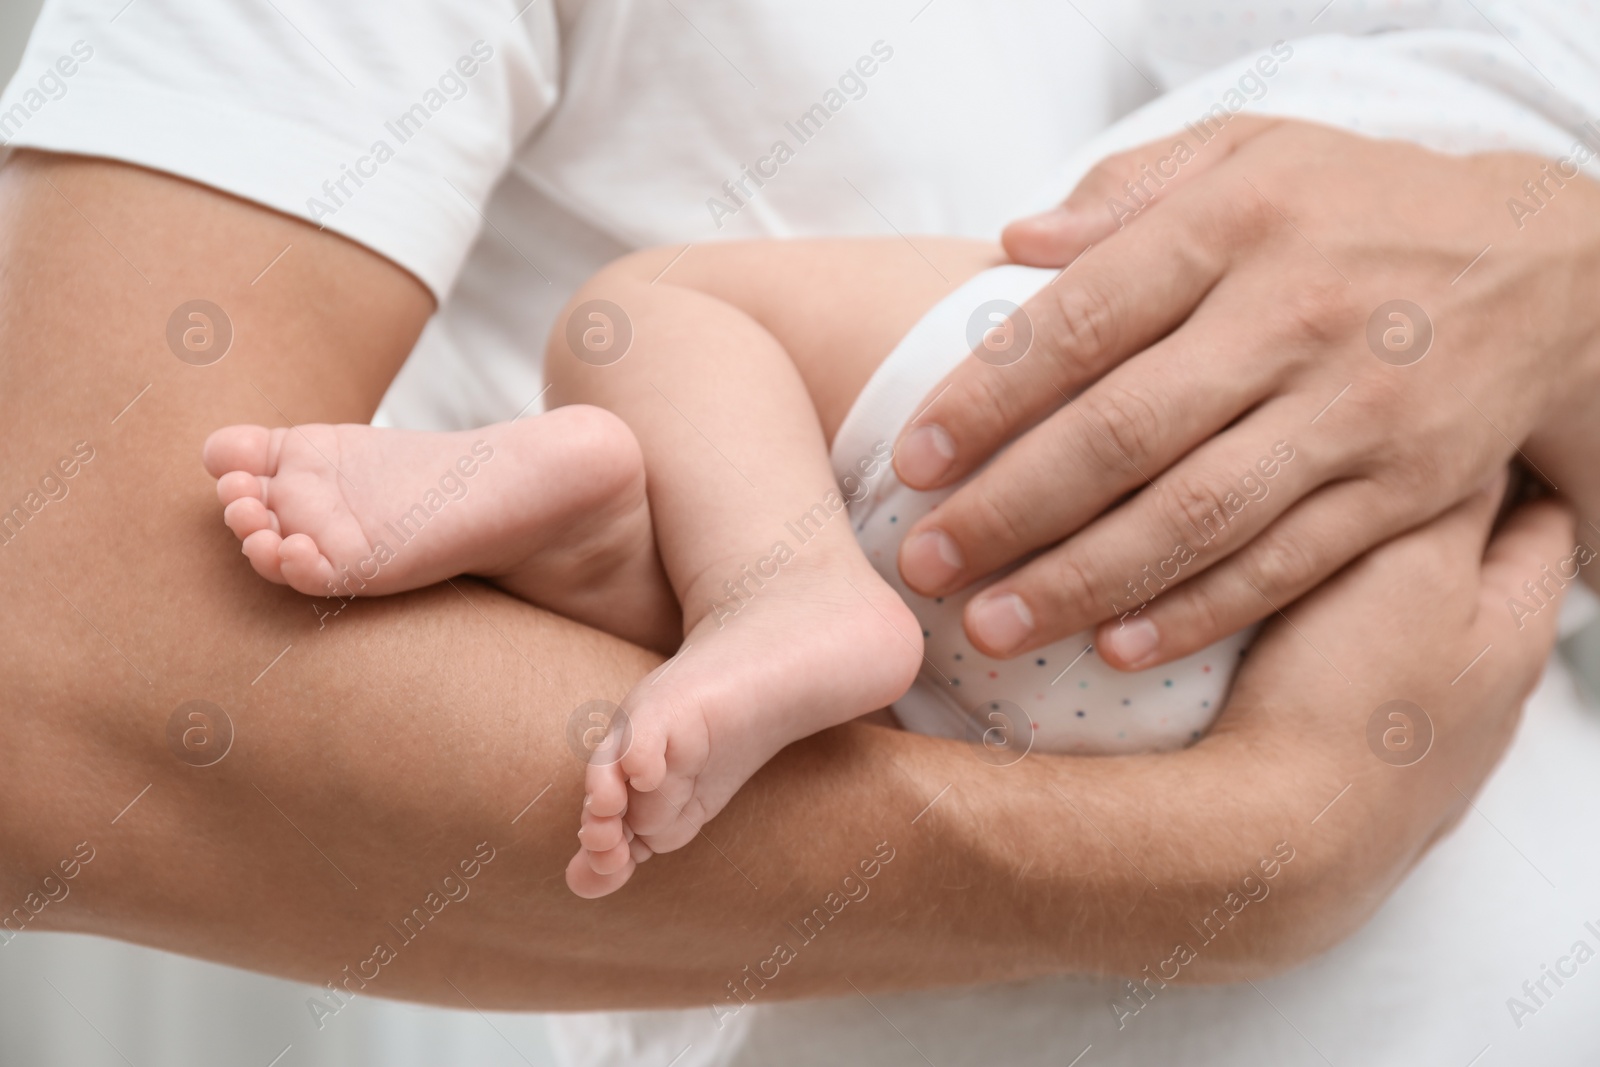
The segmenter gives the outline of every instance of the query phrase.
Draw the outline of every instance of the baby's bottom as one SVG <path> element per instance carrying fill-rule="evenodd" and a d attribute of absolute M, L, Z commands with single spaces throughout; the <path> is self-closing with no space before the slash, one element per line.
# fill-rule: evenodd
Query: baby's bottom
<path fill-rule="evenodd" d="M 976 346 L 972 333 L 975 314 L 982 326 L 1023 304 L 1058 272 L 1010 265 L 983 271 L 946 297 L 914 325 L 866 383 L 839 428 L 831 447 L 835 474 L 851 498 L 850 518 L 867 556 L 918 617 L 925 640 L 925 664 L 914 687 L 893 706 L 902 724 L 915 732 L 965 738 L 981 745 L 984 757 L 1000 763 L 1018 758 L 1031 748 L 1052 752 L 1115 753 L 1176 748 L 1198 738 L 1216 716 L 1251 631 L 1239 633 L 1191 656 L 1148 671 L 1127 673 L 1111 669 L 1094 653 L 1090 630 L 1010 660 L 992 660 L 965 638 L 961 619 L 965 605 L 987 582 L 942 598 L 921 597 L 900 581 L 895 561 L 903 532 L 959 489 L 960 484 L 935 492 L 912 491 L 897 480 L 888 461 L 890 443 L 936 388 L 939 381 Z M 1023 357 L 1012 351 L 997 353 L 997 361 Z"/>

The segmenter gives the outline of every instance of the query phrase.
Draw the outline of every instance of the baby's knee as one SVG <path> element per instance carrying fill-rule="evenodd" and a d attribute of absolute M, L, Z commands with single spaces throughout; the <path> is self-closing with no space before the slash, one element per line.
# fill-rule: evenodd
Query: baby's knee
<path fill-rule="evenodd" d="M 579 288 L 559 314 L 546 341 L 543 375 L 553 392 L 552 402 L 568 403 L 582 398 L 581 384 L 593 368 L 609 367 L 624 357 L 632 343 L 633 322 L 626 308 L 635 304 L 634 291 L 644 283 L 634 279 L 632 271 L 619 261 L 599 271 Z"/>

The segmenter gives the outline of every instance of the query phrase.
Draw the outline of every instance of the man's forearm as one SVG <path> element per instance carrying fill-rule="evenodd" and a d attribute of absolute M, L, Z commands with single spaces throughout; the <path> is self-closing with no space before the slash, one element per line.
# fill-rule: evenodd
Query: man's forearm
<path fill-rule="evenodd" d="M 1138 969 L 1190 909 L 1274 844 L 1274 830 L 1215 824 L 1196 807 L 1240 771 L 1245 757 L 1171 764 L 1034 757 L 998 770 L 961 745 L 858 725 L 795 744 L 756 777 L 694 847 L 656 859 L 626 891 L 599 903 L 571 897 L 560 878 L 575 836 L 582 766 L 566 740 L 569 715 L 588 699 L 619 699 L 656 657 L 465 580 L 409 596 L 320 605 L 257 578 L 238 555 L 197 457 L 207 431 L 233 421 L 365 421 L 432 308 L 422 287 L 383 259 L 333 236 L 192 185 L 118 165 L 25 156 L 0 171 L 0 412 L 6 500 L 22 506 L 0 546 L 0 678 L 8 697 L 0 727 L 0 904 L 17 929 L 70 929 L 120 937 L 332 987 L 329 1008 L 350 992 L 502 1007 L 605 1007 L 719 1002 L 756 967 L 771 998 L 1024 977 L 1064 969 Z M 233 347 L 218 363 L 179 359 L 167 337 L 172 311 L 192 299 L 212 300 L 232 320 Z M 220 762 L 184 746 L 182 704 L 199 699 L 226 711 L 234 738 Z M 93 454 L 68 477 L 55 463 L 82 441 Z M 79 842 L 94 854 L 62 882 Z M 796 956 L 769 978 L 780 942 Z"/>

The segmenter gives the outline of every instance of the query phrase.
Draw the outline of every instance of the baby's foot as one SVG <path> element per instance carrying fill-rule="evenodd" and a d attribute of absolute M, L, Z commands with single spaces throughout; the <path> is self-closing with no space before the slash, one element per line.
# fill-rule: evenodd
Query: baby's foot
<path fill-rule="evenodd" d="M 921 661 L 921 630 L 909 609 L 851 543 L 848 550 L 808 559 L 806 546 L 756 589 L 731 616 L 724 610 L 705 617 L 689 634 L 682 651 L 638 684 L 622 702 L 630 734 L 620 758 L 592 759 L 587 772 L 581 845 L 567 872 L 569 887 L 581 896 L 598 897 L 621 887 L 641 859 L 686 845 L 756 770 L 790 742 L 882 707 L 901 696 L 914 680 Z"/>
<path fill-rule="evenodd" d="M 422 433 L 360 425 L 231 426 L 212 433 L 203 447 L 204 465 L 217 480 L 226 525 L 242 540 L 242 549 L 259 575 L 312 596 L 374 596 L 412 590 L 467 572 L 489 579 L 516 595 L 638 641 L 660 644 L 677 614 L 656 555 L 645 496 L 642 458 L 632 432 L 615 416 L 596 408 L 573 405 L 532 418 L 459 433 Z"/>

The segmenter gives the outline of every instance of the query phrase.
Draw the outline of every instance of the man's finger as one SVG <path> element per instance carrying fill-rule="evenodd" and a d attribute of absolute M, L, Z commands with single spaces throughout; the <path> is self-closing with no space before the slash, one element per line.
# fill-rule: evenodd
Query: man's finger
<path fill-rule="evenodd" d="M 1460 719 L 1441 706 L 1439 729 L 1443 743 L 1478 753 L 1474 768 L 1460 779 L 1452 778 L 1452 786 L 1463 793 L 1463 809 L 1511 738 L 1523 704 L 1541 676 L 1556 642 L 1561 601 L 1571 580 L 1549 577 L 1569 559 L 1574 572 L 1582 555 L 1575 541 L 1574 518 L 1566 504 L 1548 499 L 1522 505 L 1510 515 L 1489 542 L 1482 559 L 1470 643 L 1462 653 L 1463 665 L 1450 687 L 1489 695 L 1505 709 L 1505 714 L 1487 719 Z M 1458 819 L 1449 816 L 1441 822 L 1435 837 Z"/>
<path fill-rule="evenodd" d="M 1207 328 L 1212 318 L 1228 319 L 1225 312 L 1208 314 L 1209 300 L 1182 329 L 1111 372 L 1002 452 L 992 464 L 909 530 L 900 549 L 900 573 L 909 586 L 925 596 L 946 595 L 1080 529 L 1132 490 L 1142 490 L 1172 464 L 1230 424 L 1265 395 L 1275 380 L 1273 362 L 1241 352 L 1227 328 Z"/>
<path fill-rule="evenodd" d="M 1039 556 L 976 596 L 963 613 L 969 639 L 988 655 L 1009 656 L 1057 640 L 1112 617 L 1130 615 L 1227 559 L 1328 477 L 1330 458 L 1297 452 L 1285 440 L 1272 441 L 1270 411 L 1206 443 L 1152 485 L 1060 545 Z M 1123 657 L 1142 662 L 1157 650 L 1137 647 Z M 1122 638 L 1147 633 L 1144 627 L 1120 631 Z"/>
<path fill-rule="evenodd" d="M 1233 248 L 1255 239 L 1271 223 L 1258 201 L 1227 192 L 1176 198 L 1137 232 L 1096 249 L 1030 299 L 1011 319 L 1011 330 L 1031 332 L 1031 344 L 1021 359 L 1001 365 L 986 362 L 981 351 L 966 359 L 934 389 L 925 408 L 905 428 L 895 447 L 896 474 L 911 488 L 930 489 L 946 485 L 975 469 L 1010 438 L 1033 425 L 1107 370 L 1162 338 L 1185 320 L 1227 270 Z M 1218 233 L 1233 235 L 1226 247 L 1215 239 Z"/>
<path fill-rule="evenodd" d="M 1429 521 L 1377 545 L 1348 569 L 1359 581 L 1368 582 L 1367 572 L 1378 570 L 1393 588 L 1393 594 L 1411 601 L 1427 600 L 1433 613 L 1454 612 L 1469 621 L 1474 610 L 1470 583 L 1462 581 L 1462 575 L 1481 570 L 1481 562 L 1506 485 L 1505 472 L 1501 472 L 1490 485 L 1478 490 Z M 1312 602 L 1322 595 L 1320 591 L 1307 599 Z M 1441 589 L 1449 589 L 1449 596 L 1440 597 Z"/>
<path fill-rule="evenodd" d="M 1064 267 L 1092 244 L 1107 239 L 1158 202 L 1225 160 L 1237 147 L 1277 124 L 1279 120 L 1253 116 L 1239 116 L 1202 144 L 1186 130 L 1107 157 L 1090 170 L 1061 205 L 1043 213 L 1011 223 L 1002 233 L 1002 244 L 1012 260 L 1029 266 Z"/>
<path fill-rule="evenodd" d="M 1134 617 L 1107 621 L 1099 627 L 1094 644 L 1099 656 L 1112 667 L 1124 670 L 1146 669 L 1187 656 L 1288 606 L 1371 547 L 1405 530 L 1415 519 L 1404 503 L 1380 486 L 1360 479 L 1335 483 L 1308 496 L 1223 563 L 1156 599 Z"/>

